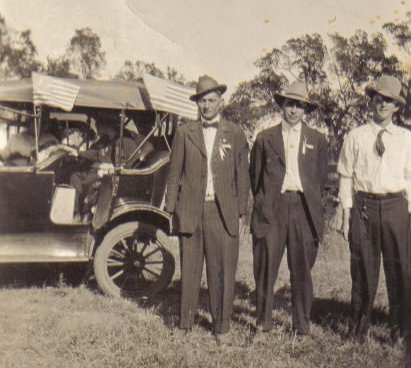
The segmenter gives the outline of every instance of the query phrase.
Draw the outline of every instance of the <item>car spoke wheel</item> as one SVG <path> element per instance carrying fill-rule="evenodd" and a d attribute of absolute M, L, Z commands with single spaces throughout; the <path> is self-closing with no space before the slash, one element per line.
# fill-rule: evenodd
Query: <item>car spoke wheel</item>
<path fill-rule="evenodd" d="M 139 222 L 129 222 L 116 226 L 106 234 L 95 255 L 94 262 L 94 271 L 98 285 L 105 294 L 115 297 L 119 296 L 128 298 L 149 297 L 154 295 L 164 289 L 171 282 L 175 267 L 174 258 L 168 250 L 170 243 L 169 239 L 163 231 L 151 225 Z"/>

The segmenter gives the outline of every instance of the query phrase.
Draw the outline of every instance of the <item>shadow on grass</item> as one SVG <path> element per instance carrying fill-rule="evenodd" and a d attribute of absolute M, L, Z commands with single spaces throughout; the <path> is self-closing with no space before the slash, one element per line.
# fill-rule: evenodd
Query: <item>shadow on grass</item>
<path fill-rule="evenodd" d="M 32 287 L 41 287 L 48 286 L 57 287 L 61 285 L 78 286 L 84 281 L 87 274 L 87 264 L 46 264 L 31 264 L 27 265 L 0 265 L 0 288 L 16 288 L 20 289 Z M 351 318 L 350 303 L 330 298 L 315 298 L 312 309 L 312 323 L 341 336 L 346 334 Z M 179 325 L 180 293 L 181 284 L 180 280 L 175 280 L 166 290 L 147 300 L 141 299 L 135 302 L 141 307 L 154 310 L 163 320 L 165 325 L 172 329 Z M 245 282 L 236 282 L 235 289 L 236 294 L 232 317 L 233 322 L 255 332 L 255 293 Z M 374 308 L 372 318 L 372 334 L 374 338 L 382 343 L 387 343 L 389 338 L 388 323 L 388 316 L 384 308 Z M 207 288 L 201 286 L 198 307 L 198 312 L 195 324 L 208 331 L 212 331 L 212 325 L 209 310 L 209 300 Z M 289 286 L 284 286 L 276 291 L 274 295 L 274 309 L 281 309 L 291 316 L 291 291 Z M 87 282 L 89 288 L 96 289 L 95 280 Z"/>
<path fill-rule="evenodd" d="M 341 301 L 334 299 L 325 299 L 315 298 L 313 303 L 312 310 L 311 314 L 312 322 L 321 326 L 322 327 L 342 336 L 346 334 L 349 323 L 351 319 L 351 308 L 349 303 Z"/>
<path fill-rule="evenodd" d="M 181 280 L 176 280 L 165 290 L 159 294 L 145 301 L 138 301 L 139 305 L 145 308 L 154 308 L 167 326 L 171 328 L 178 326 L 180 309 L 180 300 Z M 240 282 L 236 282 L 235 289 L 235 299 L 241 302 L 234 305 L 232 319 L 238 323 L 250 329 L 254 329 L 253 324 L 249 322 L 249 316 L 254 316 L 255 312 L 249 305 L 254 305 L 252 290 L 244 283 Z M 207 330 L 212 331 L 212 327 L 211 318 L 209 314 L 209 297 L 207 288 L 201 286 L 200 291 L 196 320 L 195 318 L 195 324 Z"/>
<path fill-rule="evenodd" d="M 351 321 L 351 307 L 350 303 L 341 301 L 334 299 L 326 299 L 316 298 L 313 303 L 312 312 L 311 314 L 313 323 L 319 325 L 323 328 L 343 337 L 347 337 L 348 327 Z M 371 328 L 373 337 L 377 340 L 382 343 L 390 342 L 388 323 L 389 319 L 387 314 L 383 309 L 378 307 L 373 309 L 371 321 Z"/>
<path fill-rule="evenodd" d="M 181 280 L 175 280 L 169 287 L 160 293 L 148 299 L 137 300 L 137 302 L 141 307 L 150 309 L 154 308 L 159 316 L 163 319 L 165 325 L 171 328 L 177 327 L 179 322 L 180 304 L 180 300 Z M 198 309 L 199 312 L 196 317 L 195 324 L 200 326 L 207 330 L 212 330 L 212 325 L 209 319 L 200 312 L 205 311 L 209 312 L 209 300 L 207 288 L 201 287 L 199 296 Z"/>
<path fill-rule="evenodd" d="M 87 268 L 87 264 L 80 264 L 77 263 L 73 264 L 32 264 L 0 265 L 0 288 L 17 288 L 19 289 L 33 287 L 39 287 L 50 286 L 55 287 L 60 285 L 79 286 L 86 274 Z"/>

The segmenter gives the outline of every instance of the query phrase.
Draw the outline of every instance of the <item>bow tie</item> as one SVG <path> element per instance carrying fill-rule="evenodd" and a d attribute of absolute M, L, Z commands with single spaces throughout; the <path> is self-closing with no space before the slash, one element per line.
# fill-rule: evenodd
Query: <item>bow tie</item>
<path fill-rule="evenodd" d="M 202 123 L 202 127 L 205 128 L 218 128 L 218 122 L 211 122 L 203 121 Z"/>

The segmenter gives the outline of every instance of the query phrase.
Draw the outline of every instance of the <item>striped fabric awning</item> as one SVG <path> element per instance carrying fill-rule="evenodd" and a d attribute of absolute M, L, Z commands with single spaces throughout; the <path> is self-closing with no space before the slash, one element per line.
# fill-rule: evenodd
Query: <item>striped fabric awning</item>
<path fill-rule="evenodd" d="M 193 120 L 196 120 L 198 116 L 198 112 L 196 104 L 188 99 L 190 96 L 195 93 L 194 89 L 176 84 L 176 83 L 146 74 L 143 78 L 152 105 L 155 110 L 170 112 L 179 116 Z"/>
<path fill-rule="evenodd" d="M 32 74 L 33 90 L 33 103 L 38 106 L 43 104 L 60 108 L 66 111 L 70 111 L 72 110 L 80 89 L 80 86 L 66 81 L 64 79 L 52 77 L 33 72 Z"/>
<path fill-rule="evenodd" d="M 167 116 L 163 117 L 162 116 L 161 123 L 159 129 L 156 130 L 153 135 L 156 137 L 163 136 L 172 135 L 178 123 L 178 118 L 176 115 L 172 115 L 168 114 Z"/>

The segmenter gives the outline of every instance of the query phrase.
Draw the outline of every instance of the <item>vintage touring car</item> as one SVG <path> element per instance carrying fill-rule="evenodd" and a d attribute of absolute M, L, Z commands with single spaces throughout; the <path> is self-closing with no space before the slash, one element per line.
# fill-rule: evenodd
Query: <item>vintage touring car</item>
<path fill-rule="evenodd" d="M 30 160 L 23 164 L 5 160 L 0 168 L 0 264 L 72 262 L 88 262 L 92 265 L 98 286 L 105 294 L 130 298 L 149 297 L 165 288 L 171 281 L 174 271 L 174 259 L 170 252 L 170 218 L 163 208 L 170 147 L 176 126 L 181 118 L 192 119 L 196 117 L 196 107 L 187 99 L 192 90 L 147 75 L 140 82 L 79 80 L 44 77 L 43 88 L 47 90 L 40 99 L 32 79 L 0 82 L 0 121 L 4 138 L 12 138 L 12 132 L 31 128 L 33 135 L 33 150 Z M 76 169 L 76 158 L 62 150 L 56 150 L 47 157 L 40 160 L 42 126 L 46 120 L 49 126 L 53 124 L 86 124 L 92 134 L 94 119 L 108 119 L 115 127 L 121 143 L 126 131 L 137 131 L 145 136 L 136 149 L 128 158 L 120 158 L 113 166 L 101 171 L 96 201 L 93 207 L 94 214 L 90 220 L 75 221 L 74 210 L 75 189 L 69 185 L 68 171 Z M 59 85 L 74 87 L 75 95 L 69 112 L 63 111 L 53 99 L 53 94 L 58 93 Z M 134 159 L 139 150 L 148 140 L 154 148 L 142 162 Z M 89 144 L 87 135 L 86 149 Z"/>

